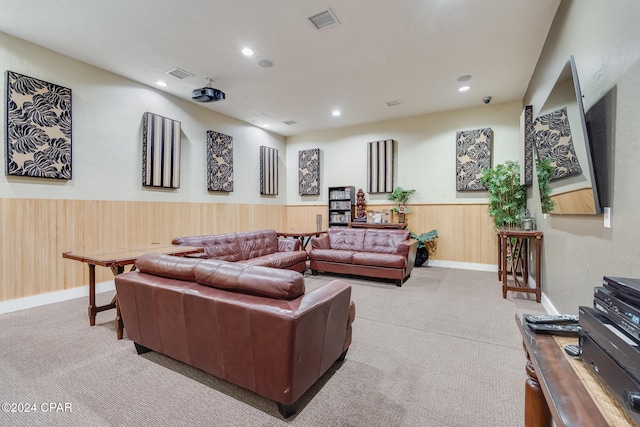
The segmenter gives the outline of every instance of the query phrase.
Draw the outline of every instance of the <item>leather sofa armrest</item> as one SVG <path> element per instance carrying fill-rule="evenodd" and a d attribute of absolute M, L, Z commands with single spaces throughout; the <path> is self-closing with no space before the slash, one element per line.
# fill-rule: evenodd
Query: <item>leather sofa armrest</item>
<path fill-rule="evenodd" d="M 328 235 L 322 235 L 324 236 L 317 237 L 313 237 L 311 240 L 312 245 L 312 249 L 331 249 L 330 240 Z"/>
<path fill-rule="evenodd" d="M 288 238 L 278 237 L 278 252 L 285 252 L 296 251 L 300 250 L 300 241 L 296 238 L 291 238 L 293 239 Z"/>
<path fill-rule="evenodd" d="M 415 263 L 418 241 L 415 239 L 409 239 L 399 243 L 396 253 L 405 256 L 407 259 L 407 265 L 405 275 L 406 278 L 410 275 Z"/>

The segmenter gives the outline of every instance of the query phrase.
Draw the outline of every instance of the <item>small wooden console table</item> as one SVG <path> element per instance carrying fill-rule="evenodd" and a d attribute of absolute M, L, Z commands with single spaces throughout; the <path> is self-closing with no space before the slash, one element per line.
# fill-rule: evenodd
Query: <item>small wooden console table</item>
<path fill-rule="evenodd" d="M 540 303 L 541 299 L 542 272 L 541 269 L 541 254 L 543 239 L 543 233 L 539 231 L 512 230 L 502 229 L 498 231 L 499 244 L 498 249 L 499 260 L 498 277 L 502 282 L 503 298 L 506 298 L 508 291 L 513 291 L 529 293 L 534 293 L 536 297 L 536 302 Z M 535 258 L 536 288 L 528 287 L 529 269 L 528 257 L 529 251 L 529 240 L 534 240 L 535 244 Z M 513 276 L 513 285 L 508 284 L 508 275 Z M 517 279 L 519 275 L 522 279 Z"/>
<path fill-rule="evenodd" d="M 312 237 L 319 237 L 323 234 L 327 233 L 326 229 L 325 231 L 305 232 L 279 232 L 277 233 L 279 237 L 290 238 L 288 237 L 299 239 L 301 244 L 301 249 L 305 250 L 310 241 Z"/>
<path fill-rule="evenodd" d="M 634 425 L 629 418 L 580 358 L 573 358 L 565 354 L 563 347 L 567 344 L 577 344 L 577 338 L 538 334 L 534 333 L 522 319 L 521 315 L 516 314 L 515 320 L 523 339 L 523 344 L 527 357 L 526 370 L 527 378 L 525 384 L 525 427 L 551 426 L 553 421 L 558 426 L 582 426 L 586 427 L 605 426 L 625 427 Z"/>
<path fill-rule="evenodd" d="M 95 299 L 95 269 L 96 265 L 109 268 L 113 271 L 114 276 L 123 273 L 125 265 L 132 265 L 131 271 L 135 269 L 135 263 L 137 259 L 144 254 L 149 253 L 155 253 L 182 256 L 190 254 L 202 252 L 204 248 L 200 247 L 169 245 L 165 245 L 156 243 L 146 245 L 124 246 L 116 248 L 87 250 L 81 253 L 65 252 L 61 255 L 65 258 L 87 263 L 89 267 L 89 300 L 88 313 L 90 326 L 94 326 L 96 314 L 106 310 L 116 308 L 116 325 L 117 339 L 122 339 L 124 326 L 121 319 L 120 312 L 117 302 L 117 295 L 115 295 L 110 303 L 102 306 L 96 306 Z"/>

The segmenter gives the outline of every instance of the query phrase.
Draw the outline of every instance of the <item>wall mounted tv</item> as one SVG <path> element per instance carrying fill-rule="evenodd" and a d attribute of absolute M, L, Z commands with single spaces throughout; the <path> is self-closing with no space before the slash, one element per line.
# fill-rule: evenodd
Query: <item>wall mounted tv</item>
<path fill-rule="evenodd" d="M 574 57 L 570 55 L 534 122 L 535 132 L 535 150 L 538 158 L 549 158 L 555 167 L 554 174 L 550 183 L 552 190 L 552 199 L 556 204 L 550 214 L 600 214 L 602 210 L 595 177 L 592 156 L 592 148 L 589 141 L 581 92 Z"/>

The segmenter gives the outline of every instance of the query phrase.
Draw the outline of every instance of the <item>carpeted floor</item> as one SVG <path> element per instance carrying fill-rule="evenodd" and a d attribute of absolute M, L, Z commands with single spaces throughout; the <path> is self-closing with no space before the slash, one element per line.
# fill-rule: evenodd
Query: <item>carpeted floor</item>
<path fill-rule="evenodd" d="M 497 273 L 429 267 L 415 268 L 412 277 L 400 288 L 390 283 L 348 278 L 357 308 L 353 331 L 353 341 L 345 361 L 336 365 L 303 396 L 298 413 L 287 420 L 282 419 L 274 402 L 152 351 L 139 357 L 129 339 L 116 340 L 113 310 L 99 313 L 95 327 L 88 326 L 86 297 L 0 316 L 0 403 L 15 403 L 12 409 L 22 412 L 6 412 L 6 404 L 0 413 L 0 426 L 379 426 L 523 426 L 524 410 L 525 355 L 514 319 L 515 313 L 543 313 L 544 309 L 532 296 L 510 292 L 507 299 L 503 299 Z M 321 286 L 336 277 L 325 275 L 313 277 L 308 271 L 305 275 L 307 291 Z M 99 304 L 108 302 L 113 294 L 98 294 Z"/>

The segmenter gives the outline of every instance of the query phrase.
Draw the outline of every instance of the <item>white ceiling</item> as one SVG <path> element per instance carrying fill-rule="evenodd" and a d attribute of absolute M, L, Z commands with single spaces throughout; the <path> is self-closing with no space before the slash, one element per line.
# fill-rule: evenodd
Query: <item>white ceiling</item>
<path fill-rule="evenodd" d="M 192 90 L 205 86 L 207 76 L 214 79 L 213 86 L 226 93 L 227 100 L 199 105 L 259 126 L 269 124 L 269 130 L 285 136 L 319 130 L 482 105 L 482 98 L 492 96 L 492 103 L 522 100 L 560 0 L 180 0 L 0 0 L 0 31 L 37 44 L 168 93 L 190 100 Z M 330 6 L 341 23 L 318 31 L 305 17 Z M 178 66 L 195 76 L 180 80 L 166 73 Z M 457 77 L 469 74 L 470 91 L 459 93 Z M 264 58 L 273 61 L 273 68 L 262 68 L 257 63 Z M 240 51 L 247 46 L 255 51 L 254 57 L 244 57 Z M 402 100 L 400 105 L 388 107 L 386 101 Z M 163 79 L 169 85 L 161 89 L 154 84 Z M 330 113 L 337 108 L 343 112 L 337 119 Z M 290 119 L 298 123 L 293 125 L 283 124 Z"/>

